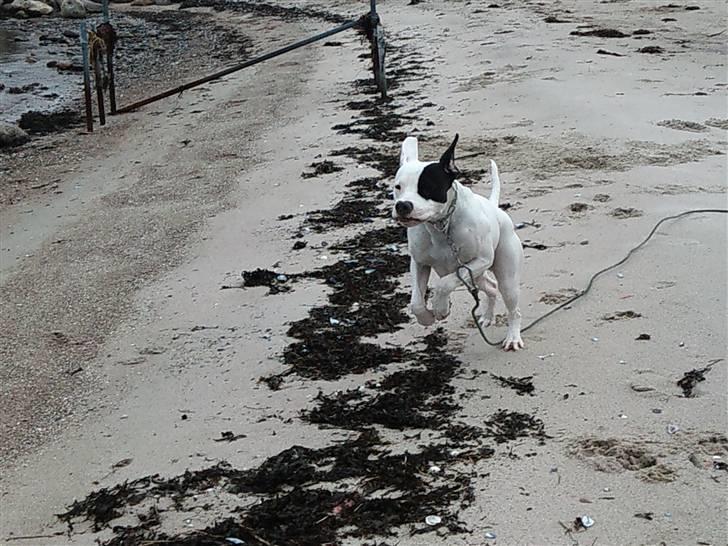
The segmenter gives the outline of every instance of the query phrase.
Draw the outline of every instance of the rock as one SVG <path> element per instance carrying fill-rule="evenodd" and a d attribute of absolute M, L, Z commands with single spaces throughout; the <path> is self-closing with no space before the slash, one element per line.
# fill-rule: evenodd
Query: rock
<path fill-rule="evenodd" d="M 62 0 L 61 5 L 61 15 L 66 18 L 86 18 L 86 10 L 83 3 L 79 0 Z"/>
<path fill-rule="evenodd" d="M 4 11 L 8 11 L 15 12 L 15 16 L 20 16 L 18 12 L 24 12 L 27 16 L 34 17 L 45 15 L 47 15 L 53 12 L 53 8 L 50 6 L 38 0 L 14 0 L 11 4 L 3 6 Z"/>
<path fill-rule="evenodd" d="M 81 0 L 85 8 L 87 13 L 102 13 L 102 4 L 89 0 Z"/>
<path fill-rule="evenodd" d="M 0 121 L 0 149 L 18 146 L 23 144 L 29 140 L 29 136 L 25 131 L 13 124 Z"/>
<path fill-rule="evenodd" d="M 154 5 L 154 0 L 133 0 L 131 3 L 132 6 L 147 6 Z"/>

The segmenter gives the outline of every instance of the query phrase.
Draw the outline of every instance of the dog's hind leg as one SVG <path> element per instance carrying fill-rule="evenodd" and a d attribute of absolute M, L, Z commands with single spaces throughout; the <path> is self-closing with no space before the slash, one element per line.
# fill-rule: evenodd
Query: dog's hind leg
<path fill-rule="evenodd" d="M 524 258 L 521 242 L 514 232 L 503 233 L 495 254 L 495 259 L 492 269 L 498 281 L 500 291 L 508 312 L 508 328 L 506 337 L 503 343 L 503 349 L 516 351 L 524 347 L 521 335 L 521 315 L 519 307 L 521 272 L 523 268 Z"/>
<path fill-rule="evenodd" d="M 481 299 L 478 309 L 476 311 L 476 315 L 482 328 L 488 327 L 493 322 L 498 286 L 497 281 L 489 276 L 488 271 L 478 278 L 477 284 L 479 289 L 486 294 L 485 300 Z"/>

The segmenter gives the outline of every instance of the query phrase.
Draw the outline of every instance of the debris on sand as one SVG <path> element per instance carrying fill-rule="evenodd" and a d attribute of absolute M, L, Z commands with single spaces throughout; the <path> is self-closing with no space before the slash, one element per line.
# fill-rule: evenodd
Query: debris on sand
<path fill-rule="evenodd" d="M 503 410 L 500 410 L 494 414 L 484 424 L 484 436 L 491 437 L 499 444 L 515 440 L 519 438 L 531 437 L 538 438 L 541 445 L 548 436 L 545 434 L 543 422 L 531 415 L 519 412 Z"/>
<path fill-rule="evenodd" d="M 576 202 L 569 205 L 569 210 L 574 213 L 582 213 L 586 211 L 590 208 L 588 204 L 580 202 Z"/>
<path fill-rule="evenodd" d="M 610 56 L 619 57 L 623 57 L 624 55 L 619 53 L 610 51 L 603 49 L 597 49 L 597 54 Z"/>
<path fill-rule="evenodd" d="M 644 341 L 651 340 L 651 335 L 646 333 L 641 333 L 643 334 L 639 334 L 635 339 L 639 341 Z"/>
<path fill-rule="evenodd" d="M 53 112 L 42 112 L 34 111 L 26 112 L 21 116 L 18 126 L 30 134 L 39 135 L 43 135 L 66 129 L 80 126 L 83 121 L 80 114 L 76 111 L 68 110 Z"/>
<path fill-rule="evenodd" d="M 602 319 L 606 321 L 614 321 L 628 319 L 633 319 L 642 317 L 641 314 L 632 310 L 628 310 L 624 311 L 619 311 L 612 313 L 603 315 Z"/>
<path fill-rule="evenodd" d="M 723 359 L 717 359 L 710 362 L 706 367 L 698 369 L 694 369 L 684 373 L 683 377 L 675 383 L 683 390 L 683 394 L 686 398 L 695 397 L 694 389 L 698 383 L 705 380 L 705 374 L 709 372 L 713 365 Z"/>
<path fill-rule="evenodd" d="M 563 19 L 561 19 L 557 16 L 551 15 L 544 18 L 544 22 L 552 24 L 570 23 L 574 21 L 572 21 Z"/>
<path fill-rule="evenodd" d="M 451 465 L 458 461 L 473 461 L 492 456 L 492 450 L 463 448 L 454 453 L 447 445 L 427 446 L 421 452 L 393 454 L 382 448 L 384 442 L 374 430 L 366 430 L 355 438 L 337 445 L 317 449 L 294 446 L 270 458 L 253 470 L 236 470 L 226 463 L 169 478 L 153 475 L 100 490 L 75 503 L 58 517 L 70 526 L 81 520 L 88 520 L 96 531 L 103 529 L 133 507 L 138 514 L 147 507 L 152 510 L 161 502 L 170 502 L 180 510 L 188 509 L 210 491 L 223 491 L 248 502 L 262 497 L 241 515 L 220 521 L 209 527 L 173 538 L 162 532 L 160 518 L 140 518 L 140 524 L 114 527 L 115 536 L 103 545 L 114 546 L 160 541 L 187 546 L 212 546 L 221 543 L 216 537 L 233 536 L 250 545 L 338 543 L 338 537 L 386 536 L 396 527 L 419 524 L 436 512 L 452 533 L 465 530 L 453 512 L 452 503 L 470 503 L 467 484 L 448 483 L 425 472 L 433 463 Z"/>
<path fill-rule="evenodd" d="M 601 28 L 603 29 L 598 29 L 586 31 L 580 31 L 576 30 L 571 32 L 570 35 L 577 36 L 589 37 L 612 38 L 622 38 L 629 37 L 629 35 L 615 29 L 605 28 Z"/>
<path fill-rule="evenodd" d="M 411 352 L 409 356 L 421 367 L 397 372 L 385 377 L 380 383 L 375 394 L 358 389 L 342 391 L 329 395 L 318 394 L 317 405 L 314 409 L 304 413 L 304 418 L 310 422 L 354 430 L 358 430 L 373 425 L 379 425 L 398 430 L 409 428 L 436 428 L 446 424 L 448 419 L 460 407 L 452 398 L 455 389 L 449 383 L 459 369 L 459 361 L 442 350 L 447 343 L 443 330 L 439 330 L 423 339 L 427 346 L 418 354 Z"/>
<path fill-rule="evenodd" d="M 721 129 L 728 130 L 728 119 L 710 118 L 703 123 L 708 126 Z"/>
<path fill-rule="evenodd" d="M 535 242 L 528 240 L 524 240 L 522 244 L 523 248 L 527 248 L 531 249 L 540 250 L 540 251 L 545 250 L 549 248 L 549 246 L 539 242 Z"/>
<path fill-rule="evenodd" d="M 617 207 L 610 212 L 610 215 L 616 218 L 621 219 L 625 219 L 630 218 L 639 217 L 643 215 L 643 211 L 632 207 L 623 208 L 621 207 Z"/>
<path fill-rule="evenodd" d="M 276 294 L 289 291 L 291 289 L 290 285 L 286 284 L 290 279 L 295 277 L 292 275 L 283 275 L 270 270 L 257 268 L 256 270 L 240 272 L 243 279 L 243 288 L 265 286 L 269 288 L 269 294 Z"/>
<path fill-rule="evenodd" d="M 664 52 L 663 48 L 659 46 L 646 46 L 637 50 L 638 53 L 651 54 L 659 54 Z"/>
<path fill-rule="evenodd" d="M 329 160 L 323 160 L 325 161 L 311 163 L 310 167 L 314 170 L 311 172 L 305 172 L 301 175 L 303 179 L 313 178 L 323 174 L 329 174 L 342 171 L 344 169 Z"/>
<path fill-rule="evenodd" d="M 658 126 L 670 128 L 672 129 L 698 133 L 708 131 L 708 129 L 705 125 L 695 122 L 673 119 L 669 120 L 663 120 L 657 123 Z"/>
<path fill-rule="evenodd" d="M 535 388 L 532 382 L 533 376 L 521 377 L 512 377 L 514 376 L 504 377 L 493 374 L 491 374 L 494 378 L 500 382 L 504 387 L 508 387 L 514 390 L 516 390 L 518 395 L 524 395 L 526 394 L 533 395 Z"/>
<path fill-rule="evenodd" d="M 231 431 L 223 431 L 220 438 L 213 439 L 216 442 L 231 442 L 248 437 L 244 434 L 235 434 Z"/>

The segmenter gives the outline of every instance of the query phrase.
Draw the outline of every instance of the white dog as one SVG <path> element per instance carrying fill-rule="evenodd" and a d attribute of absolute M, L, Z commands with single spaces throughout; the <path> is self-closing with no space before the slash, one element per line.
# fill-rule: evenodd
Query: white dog
<path fill-rule="evenodd" d="M 471 278 L 465 266 L 470 269 L 477 286 L 487 295 L 476 313 L 483 328 L 492 322 L 497 292 L 499 288 L 508 311 L 508 331 L 502 347 L 506 350 L 518 350 L 524 347 L 521 337 L 521 314 L 518 306 L 521 270 L 524 262 L 523 249 L 510 218 L 499 206 L 500 183 L 496 164 L 491 160 L 492 191 L 489 200 L 476 194 L 456 181 L 457 170 L 454 164 L 454 150 L 458 140 L 457 136 L 438 162 L 421 162 L 418 158 L 418 143 L 415 137 L 407 137 L 402 144 L 400 166 L 395 178 L 393 218 L 408 228 L 408 245 L 411 258 L 412 290 L 411 309 L 420 324 L 428 326 L 447 317 L 450 311 L 450 295 L 461 283 L 457 271 L 469 283 Z M 440 278 L 432 289 L 432 310 L 428 309 L 425 300 L 430 273 L 433 268 Z M 488 274 L 489 269 L 496 276 L 494 281 Z"/>

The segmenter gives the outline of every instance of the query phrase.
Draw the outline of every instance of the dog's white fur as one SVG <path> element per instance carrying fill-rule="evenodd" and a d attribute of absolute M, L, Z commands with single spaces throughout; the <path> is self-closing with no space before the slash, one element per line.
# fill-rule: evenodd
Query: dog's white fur
<path fill-rule="evenodd" d="M 424 198 L 418 194 L 418 182 L 421 171 L 432 162 L 421 162 L 418 157 L 418 145 L 415 137 L 407 137 L 402 144 L 400 166 L 395 178 L 394 201 L 409 201 L 414 206 L 406 218 L 401 218 L 393 207 L 392 216 L 408 228 L 408 245 L 411 258 L 412 290 L 411 309 L 420 324 L 428 326 L 447 317 L 450 311 L 450 295 L 461 283 L 457 276 L 458 261 L 447 240 L 445 231 L 434 223 L 444 219 L 457 192 L 456 204 L 449 222 L 450 238 L 458 250 L 460 261 L 471 269 L 477 285 L 486 295 L 485 301 L 481 301 L 477 314 L 482 327 L 489 326 L 493 319 L 497 291 L 500 291 L 508 311 L 508 331 L 502 347 L 506 350 L 520 350 L 524 345 L 521 336 L 521 314 L 519 308 L 520 279 L 524 261 L 522 244 L 507 213 L 499 208 L 500 182 L 496 163 L 491 161 L 492 192 L 489 199 L 476 194 L 455 180 L 447 193 L 447 203 L 442 203 Z M 441 277 L 434 285 L 432 292 L 432 310 L 428 309 L 425 299 L 431 268 Z M 460 273 L 467 281 L 470 277 L 464 267 Z M 491 278 L 487 271 L 492 271 L 496 279 Z"/>

